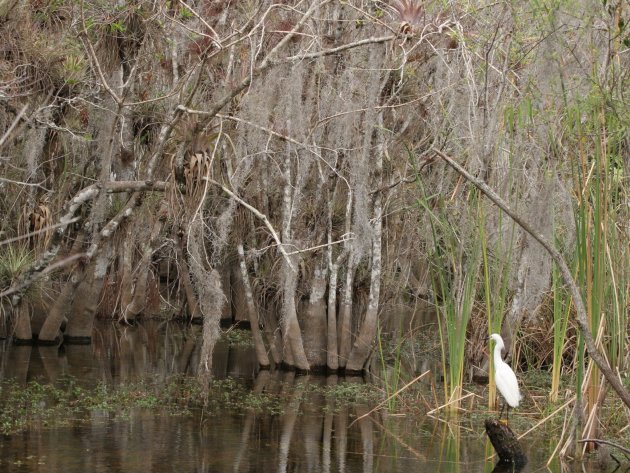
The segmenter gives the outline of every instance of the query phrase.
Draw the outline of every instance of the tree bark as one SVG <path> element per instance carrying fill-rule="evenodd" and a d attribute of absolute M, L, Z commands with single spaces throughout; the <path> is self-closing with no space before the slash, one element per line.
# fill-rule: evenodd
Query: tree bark
<path fill-rule="evenodd" d="M 164 225 L 164 217 L 167 213 L 166 202 L 162 201 L 158 214 L 155 218 L 148 242 L 141 242 L 142 254 L 139 262 L 136 268 L 136 281 L 134 286 L 133 297 L 130 304 L 123 308 L 123 314 L 127 321 L 132 321 L 145 310 L 147 299 L 147 290 L 149 279 L 151 260 L 155 249 L 158 244 L 160 234 Z"/>
<path fill-rule="evenodd" d="M 69 319 L 65 336 L 66 341 L 72 343 L 90 343 L 91 341 L 94 320 L 106 274 L 110 264 L 111 240 L 107 239 L 104 243 L 97 257 L 86 268 L 85 273 L 85 277 L 77 289 L 74 300 L 73 308 Z"/>
<path fill-rule="evenodd" d="M 380 196 L 376 196 L 375 210 L 376 216 L 373 230 L 372 261 L 370 288 L 370 293 L 366 313 L 356 338 L 346 366 L 346 371 L 363 371 L 368 360 L 375 337 L 378 326 L 378 315 L 380 296 L 381 260 L 381 244 L 382 220 L 380 200 Z"/>
<path fill-rule="evenodd" d="M 337 339 L 337 312 L 336 308 L 337 302 L 337 293 L 338 265 L 330 262 L 329 274 L 327 312 L 327 368 L 331 371 L 337 371 L 339 364 L 339 357 Z"/>
<path fill-rule="evenodd" d="M 174 237 L 175 241 L 175 250 L 178 263 L 178 276 L 184 290 L 190 316 L 193 321 L 201 320 L 202 316 L 192 283 L 190 273 L 183 246 L 183 231 L 179 231 Z"/>
<path fill-rule="evenodd" d="M 372 261 L 370 277 L 370 291 L 367 309 L 355 341 L 346 366 L 346 371 L 363 371 L 370 355 L 378 327 L 378 316 L 379 312 L 382 250 L 382 192 L 378 192 L 374 195 L 372 234 Z M 374 165 L 374 181 L 378 190 L 382 187 L 383 150 L 382 145 L 384 138 L 381 133 L 376 132 L 376 140 L 382 144 L 373 157 Z M 382 128 L 382 115 L 378 115 L 378 121 Z"/>
<path fill-rule="evenodd" d="M 40 331 L 38 342 L 41 344 L 56 344 L 61 335 L 60 329 L 63 322 L 67 315 L 72 304 L 72 300 L 79 285 L 80 280 L 76 275 L 72 274 L 68 280 L 64 284 L 61 293 L 56 299 Z"/>
<path fill-rule="evenodd" d="M 14 307 L 13 311 L 16 316 L 13 338 L 15 344 L 27 344 L 32 343 L 33 337 L 31 323 L 31 311 L 29 306 L 25 301 L 21 301 L 17 307 Z"/>
<path fill-rule="evenodd" d="M 239 264 L 243 283 L 245 290 L 245 297 L 247 305 L 250 324 L 257 360 L 260 366 L 266 368 L 270 366 L 269 360 L 260 329 L 258 310 L 256 306 L 252 291 L 244 255 L 244 250 L 242 242 L 238 242 L 237 246 L 237 250 L 239 257 Z"/>
<path fill-rule="evenodd" d="M 320 371 L 324 370 L 327 364 L 326 348 L 327 336 L 327 316 L 324 298 L 326 288 L 327 274 L 327 270 L 324 259 L 316 268 L 313 276 L 311 280 L 311 289 L 309 299 L 303 319 L 304 340 L 304 348 L 310 367 Z"/>
<path fill-rule="evenodd" d="M 282 262 L 282 318 L 281 323 L 283 339 L 283 357 L 286 364 L 307 372 L 310 368 L 304 349 L 301 331 L 298 320 L 295 300 L 297 285 L 297 256 L 286 256 Z M 291 150 L 287 149 L 284 165 L 284 177 L 282 219 L 282 245 L 288 245 L 292 244 L 292 227 L 293 207 L 296 203 L 293 194 L 291 166 Z"/>
<path fill-rule="evenodd" d="M 505 463 L 514 464 L 517 468 L 524 466 L 527 462 L 527 458 L 514 433 L 507 425 L 495 419 L 485 419 L 485 426 L 486 432 L 493 446 L 499 457 L 501 463 Z"/>
<path fill-rule="evenodd" d="M 119 273 L 121 273 L 120 286 L 120 311 L 124 320 L 128 322 L 127 315 L 127 308 L 131 305 L 133 298 L 133 262 L 135 250 L 135 233 L 133 230 L 133 225 L 128 225 L 124 241 L 119 244 L 123 246 L 118 259 L 119 265 Z"/>
<path fill-rule="evenodd" d="M 305 353 L 301 331 L 298 321 L 295 299 L 295 293 L 297 285 L 297 275 L 288 265 L 285 260 L 283 262 L 284 272 L 283 297 L 283 307 L 282 311 L 283 317 L 282 321 L 285 362 L 301 371 L 309 371 L 310 367 Z M 289 358 L 287 358 L 287 350 L 290 350 Z"/>
<path fill-rule="evenodd" d="M 78 264 L 72 271 L 68 279 L 63 285 L 61 292 L 53 304 L 40 330 L 38 341 L 45 345 L 56 344 L 58 338 L 61 334 L 60 331 L 62 323 L 67 316 L 73 303 L 73 299 L 80 282 L 83 271 Z M 69 254 L 75 254 L 80 252 L 85 240 L 85 232 L 80 232 L 72 246 Z"/>
<path fill-rule="evenodd" d="M 340 369 L 345 369 L 350 354 L 352 343 L 352 332 L 351 328 L 353 301 L 353 290 L 354 278 L 356 266 L 353 247 L 351 247 L 347 265 L 344 285 L 342 289 L 342 298 L 339 311 L 338 334 L 338 345 L 339 349 L 338 358 L 338 365 Z"/>

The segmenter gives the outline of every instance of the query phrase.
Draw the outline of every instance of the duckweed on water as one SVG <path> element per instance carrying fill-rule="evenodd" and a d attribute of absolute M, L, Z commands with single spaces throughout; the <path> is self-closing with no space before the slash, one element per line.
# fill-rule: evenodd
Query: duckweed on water
<path fill-rule="evenodd" d="M 254 347 L 251 331 L 242 329 L 235 328 L 227 331 L 223 334 L 223 337 L 231 347 Z"/>
<path fill-rule="evenodd" d="M 138 382 L 120 386 L 100 384 L 92 388 L 81 387 L 74 379 L 64 380 L 61 386 L 40 383 L 35 381 L 24 384 L 8 381 L 0 381 L 0 433 L 9 434 L 34 428 L 43 428 L 54 425 L 65 425 L 89 420 L 92 413 L 108 414 L 110 418 L 127 418 L 134 409 L 149 409 L 160 415 L 177 415 L 188 416 L 197 414 L 203 409 L 205 415 L 237 414 L 254 411 L 260 413 L 275 415 L 282 413 L 291 405 L 300 410 L 308 404 L 308 396 L 315 394 L 323 394 L 337 406 L 368 402 L 378 398 L 378 392 L 368 385 L 352 383 L 341 383 L 334 386 L 322 386 L 306 383 L 297 387 L 292 385 L 290 389 L 283 389 L 281 384 L 261 392 L 254 392 L 243 382 L 232 378 L 211 380 L 206 388 L 195 377 L 173 377 L 165 383 Z"/>
<path fill-rule="evenodd" d="M 327 398 L 331 398 L 339 404 L 348 403 L 365 403 L 372 402 L 382 399 L 382 394 L 372 385 L 347 382 L 343 382 L 333 386 L 327 386 L 322 389 Z"/>
<path fill-rule="evenodd" d="M 0 385 L 0 433 L 8 434 L 24 430 L 34 426 L 62 425 L 87 418 L 92 411 L 108 412 L 123 417 L 127 416 L 132 409 L 140 408 L 151 409 L 157 408 L 166 409 L 170 413 L 176 414 L 182 411 L 180 405 L 172 400 L 168 389 L 163 396 L 159 390 L 144 383 L 133 384 L 114 388 L 102 384 L 90 389 L 83 388 L 70 381 L 61 388 L 50 384 L 42 384 L 35 381 L 23 385 L 12 381 L 2 381 Z"/>

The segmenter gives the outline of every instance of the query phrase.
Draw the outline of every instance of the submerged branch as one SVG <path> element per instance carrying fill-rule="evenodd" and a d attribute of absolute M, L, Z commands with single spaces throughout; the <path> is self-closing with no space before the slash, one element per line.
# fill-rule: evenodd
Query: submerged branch
<path fill-rule="evenodd" d="M 574 280 L 571 272 L 563 257 L 545 237 L 536 231 L 532 225 L 510 208 L 508 204 L 482 180 L 473 176 L 454 160 L 439 150 L 432 147 L 432 151 L 463 177 L 474 185 L 496 205 L 509 216 L 524 230 L 543 246 L 558 266 L 564 281 L 568 286 L 576 308 L 576 320 L 583 336 L 590 357 L 600 369 L 608 382 L 626 406 L 630 408 L 630 395 L 613 371 L 604 357 L 599 351 L 589 327 L 587 314 L 580 291 Z"/>
<path fill-rule="evenodd" d="M 606 440 L 596 439 L 583 439 L 578 441 L 578 443 L 594 443 L 606 445 L 611 446 L 620 450 L 626 455 L 630 455 L 630 449 L 627 448 L 615 443 Z"/>

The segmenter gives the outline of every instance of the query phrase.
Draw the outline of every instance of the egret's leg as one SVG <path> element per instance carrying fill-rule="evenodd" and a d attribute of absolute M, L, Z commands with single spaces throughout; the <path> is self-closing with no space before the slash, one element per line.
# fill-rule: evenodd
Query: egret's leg
<path fill-rule="evenodd" d="M 500 421 L 503 414 L 504 409 L 505 409 L 506 404 L 504 401 L 502 404 L 501 410 L 499 415 L 499 419 Z"/>

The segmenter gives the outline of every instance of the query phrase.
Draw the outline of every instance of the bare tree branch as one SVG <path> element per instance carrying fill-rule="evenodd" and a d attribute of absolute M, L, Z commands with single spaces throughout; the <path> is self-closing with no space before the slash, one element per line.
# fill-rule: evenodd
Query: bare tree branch
<path fill-rule="evenodd" d="M 578 440 L 578 443 L 589 443 L 589 442 L 607 445 L 614 447 L 620 450 L 626 455 L 630 455 L 630 449 L 627 448 L 618 444 L 606 440 L 596 439 L 592 439 L 588 438 L 586 439 Z"/>
<path fill-rule="evenodd" d="M 2 137 L 0 139 L 0 150 L 8 138 L 21 119 L 22 117 L 26 112 L 28 108 L 28 104 L 22 107 L 22 108 L 18 113 L 17 115 Z"/>
<path fill-rule="evenodd" d="M 66 213 L 59 219 L 59 223 L 40 231 L 45 231 L 51 228 L 56 228 L 49 249 L 43 254 L 41 258 L 28 268 L 16 282 L 8 289 L 0 294 L 0 297 L 13 295 L 12 304 L 17 306 L 27 288 L 54 268 L 64 267 L 68 264 L 52 263 L 60 249 L 62 238 L 68 225 L 79 220 L 74 215 L 83 204 L 99 195 L 102 187 L 98 184 L 94 184 L 79 191 L 66 205 Z M 162 181 L 113 181 L 105 184 L 105 192 L 135 192 L 130 198 L 126 206 L 103 227 L 83 257 L 89 259 L 93 257 L 98 250 L 103 239 L 111 237 L 122 221 L 131 215 L 134 207 L 138 206 L 140 191 L 149 190 L 164 191 L 168 184 Z M 11 239 L 10 241 L 0 242 L 0 245 L 9 243 L 17 239 Z M 18 238 L 26 238 L 27 234 Z"/>
<path fill-rule="evenodd" d="M 229 189 L 218 182 L 210 178 L 203 178 L 207 181 L 219 187 L 237 202 L 249 210 L 256 216 L 261 219 L 270 232 L 277 244 L 279 250 L 285 259 L 289 267 L 294 271 L 296 270 L 282 242 L 267 216 L 262 213 L 254 207 L 246 202 Z"/>
<path fill-rule="evenodd" d="M 38 280 L 55 270 L 68 266 L 85 257 L 85 253 L 79 253 L 67 257 L 48 265 L 41 271 L 37 273 L 32 273 L 31 277 L 27 279 L 21 279 L 19 283 L 0 293 L 0 298 L 10 296 L 17 293 L 21 293 L 27 289 Z M 12 303 L 15 305 L 19 302 L 20 298 L 16 300 L 14 296 Z"/>
<path fill-rule="evenodd" d="M 0 241 L 0 246 L 2 246 L 16 242 L 22 240 L 27 239 L 33 236 L 48 232 L 50 230 L 58 228 L 62 226 L 66 226 L 70 223 L 78 222 L 79 218 L 75 217 L 68 222 L 62 223 L 58 223 L 54 225 L 48 226 L 39 230 L 31 232 L 11 238 Z"/>

